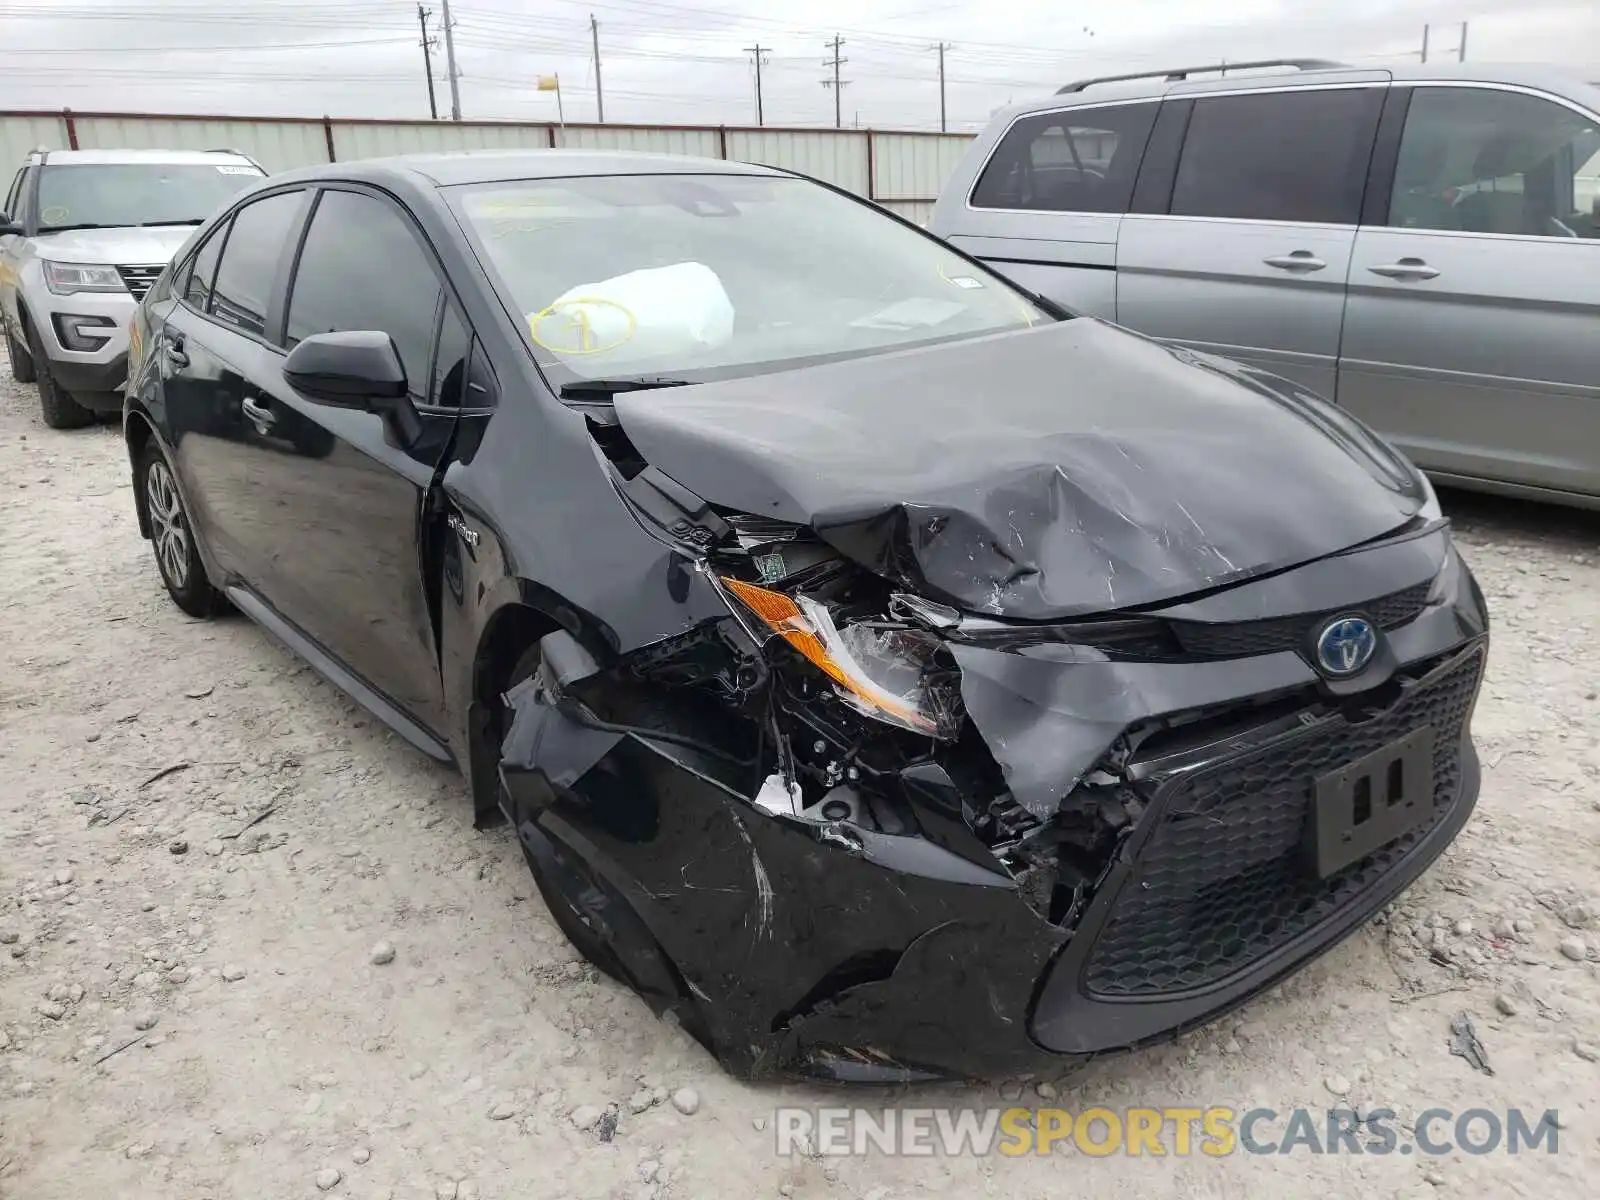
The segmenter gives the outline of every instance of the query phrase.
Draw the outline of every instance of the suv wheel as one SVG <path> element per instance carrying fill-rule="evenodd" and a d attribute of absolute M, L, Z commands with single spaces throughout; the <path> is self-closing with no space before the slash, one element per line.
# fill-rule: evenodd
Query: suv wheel
<path fill-rule="evenodd" d="M 20 343 L 7 325 L 5 331 L 8 356 L 13 380 L 22 383 L 33 383 L 36 379 L 34 361 L 27 347 Z"/>
<path fill-rule="evenodd" d="M 41 415 L 46 426 L 53 429 L 71 429 L 87 426 L 95 421 L 94 413 L 80 404 L 56 382 L 51 373 L 49 363 L 37 332 L 30 326 L 27 331 L 29 351 L 40 397 Z"/>
<path fill-rule="evenodd" d="M 186 614 L 199 619 L 209 618 L 225 605 L 225 598 L 210 582 L 198 550 L 193 527 L 169 464 L 159 446 L 152 440 L 146 447 L 140 460 L 136 482 L 148 516 L 152 544 L 160 576 L 174 601 Z"/>

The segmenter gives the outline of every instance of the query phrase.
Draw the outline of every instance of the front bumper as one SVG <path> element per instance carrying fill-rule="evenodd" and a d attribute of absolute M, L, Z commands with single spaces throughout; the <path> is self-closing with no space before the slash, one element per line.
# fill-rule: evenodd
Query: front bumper
<path fill-rule="evenodd" d="M 130 323 L 138 305 L 130 293 L 77 293 L 58 296 L 42 286 L 31 289 L 27 299 L 30 314 L 47 355 L 52 376 L 64 388 L 73 393 L 120 392 L 126 381 Z M 90 351 L 74 351 L 63 345 L 57 330 L 57 316 L 66 319 L 77 317 L 99 317 L 111 321 L 103 330 L 108 335 L 103 344 Z"/>
<path fill-rule="evenodd" d="M 1451 551 L 1426 611 L 1387 636 L 1382 676 L 1363 694 L 1358 721 L 1293 652 L 1200 663 L 1036 662 L 1039 674 L 1009 679 L 1008 687 L 1039 679 L 1038 725 L 1094 729 L 1102 752 L 1131 720 L 1201 703 L 1305 696 L 1305 724 L 1272 720 L 1191 753 L 1164 756 L 1137 780 L 1143 811 L 1080 906 L 1054 924 L 948 806 L 918 808 L 919 830 L 900 834 L 772 813 L 754 806 L 736 774 L 687 746 L 632 733 L 578 727 L 551 708 L 518 709 L 530 728 L 502 764 L 502 807 L 526 843 L 557 840 L 633 909 L 678 977 L 696 1029 L 729 1069 L 742 1075 L 807 1074 L 867 1082 L 947 1076 L 981 1077 L 1071 1063 L 1165 1039 L 1241 1004 L 1343 939 L 1431 865 L 1471 815 L 1479 785 L 1469 726 L 1487 652 L 1487 624 L 1475 584 Z M 1434 729 L 1434 796 L 1424 824 L 1324 881 L 1309 876 L 1299 855 L 1315 778 L 1425 725 Z M 1088 712 L 1070 692 L 1083 679 L 1105 702 Z M 981 659 L 970 659 L 968 702 L 982 698 Z"/>

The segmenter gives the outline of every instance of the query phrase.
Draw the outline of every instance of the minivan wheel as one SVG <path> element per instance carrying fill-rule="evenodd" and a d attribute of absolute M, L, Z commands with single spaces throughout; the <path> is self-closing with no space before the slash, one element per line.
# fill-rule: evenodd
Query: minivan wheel
<path fill-rule="evenodd" d="M 200 619 L 209 618 L 226 604 L 225 598 L 210 582 L 198 549 L 192 524 L 169 463 L 157 444 L 151 440 L 140 459 L 136 483 L 148 516 L 151 542 L 161 578 L 173 600 L 188 615 Z"/>
<path fill-rule="evenodd" d="M 37 332 L 30 327 L 27 332 L 29 350 L 40 398 L 42 419 L 47 427 L 60 430 L 80 428 L 95 423 L 95 415 L 91 410 L 79 404 L 66 390 L 62 389 L 52 376 L 47 358 Z"/>
<path fill-rule="evenodd" d="M 33 359 L 27 347 L 20 343 L 7 326 L 6 333 L 7 349 L 12 379 L 23 384 L 36 382 L 36 371 Z"/>

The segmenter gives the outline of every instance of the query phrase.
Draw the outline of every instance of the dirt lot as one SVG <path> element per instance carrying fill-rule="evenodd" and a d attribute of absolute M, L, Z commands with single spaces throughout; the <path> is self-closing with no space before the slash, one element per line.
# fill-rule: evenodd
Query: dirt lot
<path fill-rule="evenodd" d="M 114 426 L 61 435 L 41 427 L 33 390 L 0 383 L 0 861 L 0 1195 L 30 1198 L 597 1197 L 1228 1196 L 1580 1196 L 1600 1153 L 1600 670 L 1600 519 L 1537 506 L 1447 496 L 1496 617 L 1494 659 L 1475 723 L 1486 775 L 1479 813 L 1444 860 L 1380 921 L 1245 1011 L 1174 1045 L 1065 1077 L 859 1096 L 861 1104 L 994 1106 L 1056 1094 L 1064 1107 L 1154 1105 L 1395 1108 L 1405 1126 L 1427 1107 L 1561 1110 L 1560 1153 L 1355 1156 L 1089 1157 L 1065 1147 L 1052 1158 L 778 1158 L 772 1136 L 775 1105 L 844 1103 L 836 1090 L 737 1084 L 696 1045 L 576 959 L 547 916 L 509 834 L 473 832 L 461 779 L 425 761 L 240 617 L 193 623 L 168 602 L 135 524 L 125 454 Z M 1448 1049 L 1451 1018 L 1470 1012 L 1495 1074 L 1482 1074 Z M 575 1108 L 619 1106 L 612 1140 L 573 1124 Z M 694 1090 L 698 1109 L 684 1114 L 669 1093 Z"/>

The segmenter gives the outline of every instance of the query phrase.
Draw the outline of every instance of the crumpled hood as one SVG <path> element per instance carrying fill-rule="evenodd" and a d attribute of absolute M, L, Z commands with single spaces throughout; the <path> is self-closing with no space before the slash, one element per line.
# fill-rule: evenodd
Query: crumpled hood
<path fill-rule="evenodd" d="M 620 394 L 614 406 L 629 439 L 648 462 L 715 505 L 810 526 L 842 552 L 902 586 L 969 611 L 1026 619 L 1047 619 L 1155 603 L 1310 561 L 1395 530 L 1419 512 L 1424 496 L 1414 470 L 1351 418 L 1285 380 L 1163 345 L 1097 321 L 1080 318 L 1042 328 L 695 386 Z"/>
<path fill-rule="evenodd" d="M 193 225 L 167 226 L 72 230 L 39 236 L 35 241 L 38 257 L 63 262 L 109 265 L 164 265 L 195 231 Z"/>

